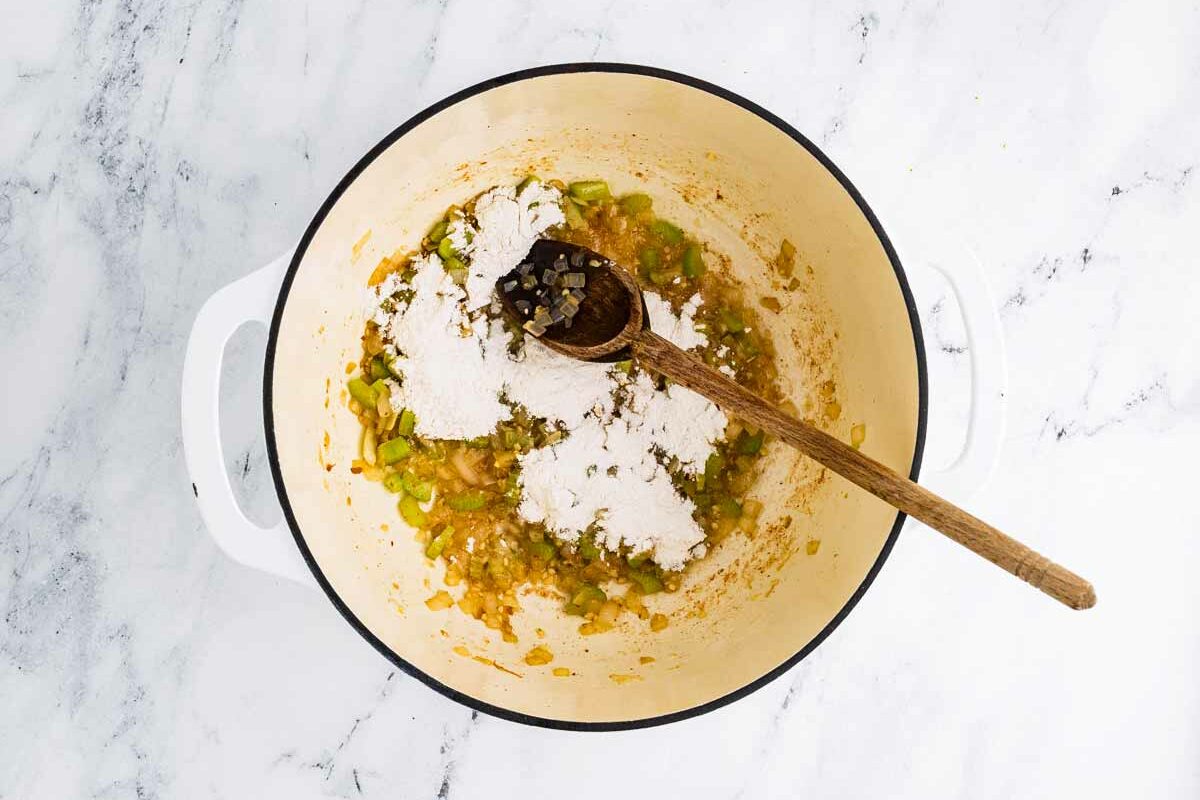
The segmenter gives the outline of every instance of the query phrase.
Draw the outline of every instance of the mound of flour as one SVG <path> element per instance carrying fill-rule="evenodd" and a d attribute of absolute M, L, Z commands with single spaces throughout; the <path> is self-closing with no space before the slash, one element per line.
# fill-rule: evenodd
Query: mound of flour
<path fill-rule="evenodd" d="M 433 254 L 414 261 L 416 275 L 409 287 L 390 276 L 371 295 L 368 316 L 378 323 L 401 380 L 392 393 L 393 404 L 416 414 L 416 434 L 429 438 L 463 440 L 491 434 L 498 423 L 511 418 L 514 403 L 562 427 L 568 433 L 559 443 L 520 456 L 522 496 L 517 512 L 528 521 L 544 523 L 561 541 L 576 541 L 584 531 L 595 526 L 598 541 L 612 549 L 627 545 L 635 552 L 650 552 L 661 567 L 676 570 L 702 551 L 703 532 L 693 518 L 694 504 L 676 491 L 661 458 L 676 458 L 685 472 L 698 471 L 727 426 L 726 416 L 709 401 L 678 385 L 659 390 L 645 373 L 632 380 L 609 365 L 582 363 L 560 356 L 531 338 L 513 355 L 503 325 L 480 311 L 492 303 L 495 280 L 516 266 L 546 229 L 563 222 L 558 190 L 534 181 L 519 194 L 513 188 L 494 188 L 477 199 L 473 221 L 465 217 L 454 218 L 448 232 L 469 269 L 465 287 L 456 286 Z M 678 314 L 657 294 L 646 293 L 651 328 L 686 350 L 707 345 L 707 338 L 693 326 L 700 296 L 688 300 Z M 412 299 L 406 304 L 392 298 L 400 288 L 412 289 Z M 618 409 L 617 392 L 626 400 Z"/>

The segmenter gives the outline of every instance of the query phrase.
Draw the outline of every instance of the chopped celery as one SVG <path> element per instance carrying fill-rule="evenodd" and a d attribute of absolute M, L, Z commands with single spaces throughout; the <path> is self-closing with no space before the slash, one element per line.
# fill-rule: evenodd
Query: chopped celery
<path fill-rule="evenodd" d="M 511 583 L 511 573 L 505 561 L 499 558 L 489 558 L 487 565 L 487 570 L 494 583 L 501 587 L 504 587 Z"/>
<path fill-rule="evenodd" d="M 586 221 L 583 217 L 577 205 L 569 199 L 565 199 L 562 203 L 562 209 L 566 224 L 572 229 L 578 230 L 587 227 Z"/>
<path fill-rule="evenodd" d="M 664 587 L 662 581 L 653 573 L 631 570 L 629 573 L 629 578 L 638 588 L 641 594 L 652 594 L 663 590 Z"/>
<path fill-rule="evenodd" d="M 443 530 L 432 539 L 426 549 L 425 554 L 427 558 L 436 559 L 442 552 L 452 539 L 454 532 L 453 526 L 447 525 Z"/>
<path fill-rule="evenodd" d="M 665 285 L 670 283 L 680 276 L 680 270 L 675 268 L 663 269 L 651 272 L 649 278 L 652 283 L 657 286 Z"/>
<path fill-rule="evenodd" d="M 743 454 L 750 455 L 754 455 L 759 452 L 763 443 L 764 435 L 761 430 L 754 435 L 744 434 L 738 443 L 738 451 Z"/>
<path fill-rule="evenodd" d="M 490 437 L 486 436 L 479 436 L 465 442 L 466 446 L 472 449 L 485 449 L 489 447 L 491 443 Z"/>
<path fill-rule="evenodd" d="M 352 399 L 356 400 L 365 409 L 375 409 L 377 402 L 377 397 L 376 390 L 360 378 L 354 378 L 347 382 L 347 387 Z"/>
<path fill-rule="evenodd" d="M 446 501 L 447 505 L 453 510 L 462 512 L 479 510 L 486 505 L 488 498 L 487 494 L 480 490 L 466 490 L 461 492 L 447 496 Z"/>
<path fill-rule="evenodd" d="M 370 376 L 373 380 L 377 380 L 391 377 L 391 374 L 382 355 L 376 355 L 372 360 L 370 364 Z"/>
<path fill-rule="evenodd" d="M 411 410 L 406 408 L 401 413 L 397 425 L 397 432 L 402 436 L 411 436 L 415 428 L 415 415 Z"/>
<path fill-rule="evenodd" d="M 683 241 L 684 235 L 681 229 L 672 223 L 661 219 L 657 219 L 651 225 L 651 230 L 665 242 L 669 244 L 678 244 Z"/>
<path fill-rule="evenodd" d="M 483 574 L 486 564 L 485 560 L 478 558 L 473 558 L 468 568 L 468 576 L 473 581 L 479 581 L 483 578 Z"/>
<path fill-rule="evenodd" d="M 742 508 L 740 504 L 731 498 L 724 498 L 718 504 L 718 510 L 723 517 L 734 519 L 739 518 L 742 514 Z"/>
<path fill-rule="evenodd" d="M 544 539 L 540 541 L 531 541 L 528 546 L 530 552 L 534 557 L 547 562 L 553 560 L 557 551 L 553 544 Z"/>
<path fill-rule="evenodd" d="M 390 472 L 383 478 L 383 486 L 390 492 L 395 493 L 399 493 L 405 490 L 403 483 L 403 477 L 398 473 Z"/>
<path fill-rule="evenodd" d="M 638 255 L 638 259 L 642 269 L 644 277 L 648 278 L 661 268 L 661 255 L 658 249 L 652 248 L 643 248 Z"/>
<path fill-rule="evenodd" d="M 438 243 L 437 252 L 440 258 L 444 261 L 454 258 L 457 254 L 454 245 L 448 235 Z"/>
<path fill-rule="evenodd" d="M 736 348 L 739 355 L 746 361 L 750 361 L 757 357 L 761 352 L 753 336 L 749 334 L 744 334 L 737 337 Z"/>
<path fill-rule="evenodd" d="M 448 228 L 448 222 L 444 219 L 433 225 L 427 234 L 428 239 L 435 244 L 439 244 L 446 236 Z"/>
<path fill-rule="evenodd" d="M 586 180 L 569 183 L 568 192 L 572 199 L 586 203 L 594 203 L 611 198 L 610 190 L 606 182 L 601 180 Z"/>
<path fill-rule="evenodd" d="M 745 331 L 745 325 L 744 321 L 739 313 L 729 308 L 725 307 L 720 309 L 718 313 L 720 319 L 726 330 L 732 333 L 739 333 Z"/>
<path fill-rule="evenodd" d="M 430 500 L 432 496 L 433 484 L 431 481 L 420 480 L 417 476 L 410 472 L 405 472 L 401 478 L 401 484 L 406 492 L 422 502 Z"/>
<path fill-rule="evenodd" d="M 401 460 L 409 455 L 411 447 L 408 441 L 401 436 L 378 445 L 378 455 L 379 461 L 386 465 L 391 465 Z"/>
<path fill-rule="evenodd" d="M 631 374 L 632 368 L 632 359 L 625 359 L 614 363 L 614 368 L 627 375 Z"/>
<path fill-rule="evenodd" d="M 628 214 L 636 214 L 651 209 L 652 205 L 652 200 L 648 195 L 640 193 L 635 193 L 623 196 L 619 202 L 621 209 Z"/>
<path fill-rule="evenodd" d="M 538 176 L 531 174 L 525 177 L 516 187 L 516 191 L 518 195 L 520 194 L 533 183 L 540 183 L 541 181 Z"/>
<path fill-rule="evenodd" d="M 579 551 L 583 558 L 588 561 L 597 560 L 600 556 L 600 549 L 596 546 L 592 535 L 588 534 L 580 537 L 578 544 Z"/>
<path fill-rule="evenodd" d="M 608 599 L 606 594 L 599 587 L 589 584 L 582 584 L 571 599 L 570 604 L 580 609 L 585 614 L 590 612 L 595 613 Z"/>
<path fill-rule="evenodd" d="M 519 482 L 518 472 L 514 470 L 508 476 L 505 481 L 505 488 L 503 494 L 504 501 L 508 505 L 514 507 L 519 504 L 521 496 L 521 490 Z"/>
<path fill-rule="evenodd" d="M 725 462 L 723 457 L 718 453 L 714 452 L 708 456 L 705 463 L 703 475 L 705 485 L 710 491 L 714 484 L 725 468 Z"/>
<path fill-rule="evenodd" d="M 411 495 L 406 494 L 399 502 L 399 510 L 402 517 L 406 523 L 415 528 L 421 528 L 427 523 L 427 515 L 425 511 L 421 509 L 419 503 L 416 498 Z"/>
<path fill-rule="evenodd" d="M 683 274 L 689 278 L 696 278 L 700 277 L 705 273 L 706 269 L 700 245 L 692 244 L 685 251 L 682 260 L 682 268 Z"/>

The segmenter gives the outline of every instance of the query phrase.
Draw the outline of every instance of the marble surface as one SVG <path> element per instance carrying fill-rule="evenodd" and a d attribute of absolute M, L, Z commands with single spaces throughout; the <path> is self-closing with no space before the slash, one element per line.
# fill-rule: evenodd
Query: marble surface
<path fill-rule="evenodd" d="M 1200 11 L 1194 2 L 812 3 L 489 2 L 59 2 L 7 4 L 0 38 L 0 353 L 4 366 L 0 498 L 0 797 L 472 797 L 537 796 L 1007 798 L 1200 797 L 1200 512 L 1193 455 L 1200 435 L 1200 275 L 1194 238 L 1200 227 Z M 232 564 L 211 543 L 192 500 L 179 434 L 180 365 L 190 324 L 205 296 L 292 245 L 327 192 L 361 153 L 413 112 L 474 81 L 530 65 L 588 59 L 652 63 L 718 82 L 774 110 L 819 142 L 866 194 L 913 272 L 933 358 L 931 461 L 948 458 L 960 441 L 968 354 L 946 286 L 927 275 L 919 241 L 954 230 L 982 256 L 996 292 L 1010 358 L 1009 424 L 997 474 L 971 507 L 1094 579 L 1101 603 L 1090 613 L 1069 613 L 924 529 L 908 527 L 885 571 L 849 620 L 809 659 L 766 688 L 726 709 L 663 729 L 604 735 L 554 733 L 474 715 L 391 668 L 315 593 Z M 273 512 L 256 409 L 263 331 L 250 329 L 235 340 L 223 396 L 231 468 L 250 511 L 267 520 Z"/>

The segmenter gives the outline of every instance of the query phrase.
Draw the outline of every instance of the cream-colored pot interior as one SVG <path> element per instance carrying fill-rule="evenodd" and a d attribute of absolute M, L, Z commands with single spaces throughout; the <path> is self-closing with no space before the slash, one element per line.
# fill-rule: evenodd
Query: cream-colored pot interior
<path fill-rule="evenodd" d="M 902 280 L 862 207 L 812 152 L 766 118 L 707 89 L 666 77 L 606 71 L 533 74 L 463 95 L 394 136 L 345 183 L 300 249 L 273 328 L 273 430 L 282 500 L 317 569 L 352 620 L 405 668 L 494 713 L 535 722 L 588 727 L 639 724 L 727 700 L 799 657 L 837 622 L 884 554 L 898 517 L 891 508 L 781 446 L 773 448 L 756 496 L 766 505 L 754 540 L 735 533 L 688 573 L 683 591 L 647 598 L 653 610 L 668 614 L 670 627 L 658 633 L 626 614 L 615 631 L 583 638 L 555 602 L 529 595 L 513 621 L 520 643 L 510 644 L 457 610 L 430 611 L 423 602 L 441 587 L 442 566 L 427 561 L 397 515 L 394 496 L 348 470 L 358 448 L 359 426 L 345 405 L 346 364 L 359 360 L 366 279 L 383 254 L 415 248 L 425 231 L 447 206 L 530 173 L 572 179 L 602 176 L 618 193 L 637 189 L 653 195 L 656 209 L 728 257 L 728 268 L 756 295 L 780 296 L 783 313 L 761 312 L 775 342 L 786 388 L 804 414 L 823 418 L 819 384 L 835 380 L 841 413 L 826 429 L 848 439 L 852 424 L 866 424 L 865 452 L 906 474 L 918 453 L 921 395 L 918 346 Z M 790 293 L 772 285 L 769 263 L 785 237 L 798 246 L 802 287 Z M 522 657 L 537 643 L 555 654 L 551 665 L 530 668 Z M 568 667 L 571 677 L 555 677 L 553 667 Z"/>

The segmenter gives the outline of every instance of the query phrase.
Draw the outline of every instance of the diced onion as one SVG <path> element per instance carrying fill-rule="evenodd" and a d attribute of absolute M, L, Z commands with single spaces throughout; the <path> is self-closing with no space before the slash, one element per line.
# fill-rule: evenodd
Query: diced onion
<path fill-rule="evenodd" d="M 373 427 L 368 426 L 363 429 L 362 446 L 362 458 L 365 463 L 369 465 L 374 466 L 376 462 L 377 438 L 376 433 Z"/>
<path fill-rule="evenodd" d="M 483 482 L 468 459 L 465 450 L 460 448 L 455 450 L 450 459 L 451 463 L 454 467 L 460 477 L 471 486 L 479 486 Z"/>

